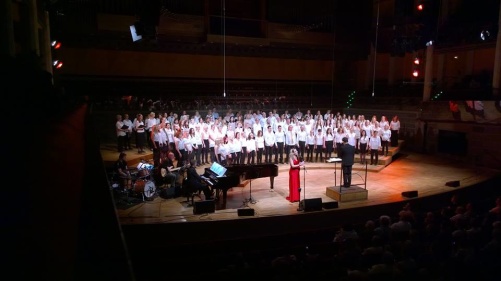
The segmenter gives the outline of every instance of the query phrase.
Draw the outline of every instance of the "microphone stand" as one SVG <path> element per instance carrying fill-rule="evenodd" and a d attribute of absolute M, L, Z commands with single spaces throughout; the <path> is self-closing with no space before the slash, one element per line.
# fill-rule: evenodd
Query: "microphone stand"
<path fill-rule="evenodd" d="M 254 204 L 258 201 L 255 201 L 252 197 L 252 177 L 250 177 L 249 180 L 250 189 L 249 192 L 249 198 L 244 200 L 243 205 L 243 206 L 248 207 L 248 203 Z M 259 176 L 260 175 L 256 176 L 259 177 Z"/>
<path fill-rule="evenodd" d="M 306 186 L 305 182 L 306 176 L 306 167 L 304 164 L 303 169 L 303 200 L 303 204 L 300 203 L 297 210 L 299 211 L 303 211 L 304 210 L 304 206 L 306 197 Z M 301 191 L 301 188 L 300 189 Z"/>

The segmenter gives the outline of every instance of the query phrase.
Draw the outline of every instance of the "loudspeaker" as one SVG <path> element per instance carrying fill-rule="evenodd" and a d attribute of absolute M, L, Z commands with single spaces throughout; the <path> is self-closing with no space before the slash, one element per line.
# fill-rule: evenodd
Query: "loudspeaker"
<path fill-rule="evenodd" d="M 300 209 L 306 212 L 311 211 L 321 211 L 322 209 L 322 199 L 320 198 L 314 198 L 310 199 L 305 199 L 300 201 L 299 205 L 299 209 Z"/>
<path fill-rule="evenodd" d="M 325 209 L 334 209 L 338 208 L 338 201 L 333 201 L 329 202 L 323 202 L 322 204 L 322 208 Z"/>
<path fill-rule="evenodd" d="M 215 204 L 214 200 L 206 200 L 204 201 L 194 201 L 193 214 L 215 213 Z"/>
<path fill-rule="evenodd" d="M 449 181 L 445 183 L 446 186 L 453 187 L 459 187 L 460 185 L 460 181 L 458 180 L 454 181 Z"/>
<path fill-rule="evenodd" d="M 255 212 L 255 210 L 251 208 L 246 208 L 242 209 L 239 209 L 237 210 L 238 216 L 254 216 Z"/>
<path fill-rule="evenodd" d="M 419 196 L 418 195 L 418 191 L 414 191 L 416 190 L 412 191 L 408 191 L 402 192 L 402 196 L 405 197 L 411 198 Z"/>

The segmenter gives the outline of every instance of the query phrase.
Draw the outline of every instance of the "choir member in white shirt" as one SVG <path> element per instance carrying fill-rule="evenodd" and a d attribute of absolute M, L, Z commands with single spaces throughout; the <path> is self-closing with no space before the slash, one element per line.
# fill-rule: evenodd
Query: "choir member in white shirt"
<path fill-rule="evenodd" d="M 309 162 L 313 162 L 313 154 L 315 146 L 315 134 L 313 130 L 310 130 L 306 140 L 306 148 L 307 154 L 306 161 Z"/>
<path fill-rule="evenodd" d="M 385 157 L 386 156 L 388 155 L 389 143 L 391 136 L 391 131 L 388 124 L 386 124 L 381 131 L 381 139 L 382 153 Z"/>
<path fill-rule="evenodd" d="M 304 159 L 305 159 L 306 142 L 308 135 L 306 128 L 304 124 L 302 124 L 301 123 L 300 128 L 296 135 L 298 143 L 299 149 L 299 154 L 303 160 Z"/>
<path fill-rule="evenodd" d="M 256 141 L 253 133 L 251 131 L 248 136 L 246 142 L 247 151 L 246 149 L 247 155 L 247 164 L 251 164 L 253 165 L 255 164 L 256 148 Z"/>
<path fill-rule="evenodd" d="M 320 154 L 320 161 L 323 162 L 323 149 L 325 149 L 324 132 L 323 134 L 322 129 L 318 128 L 320 129 L 317 129 L 317 133 L 315 135 L 315 162 L 318 162 L 318 158 Z"/>
<path fill-rule="evenodd" d="M 369 139 L 368 146 L 370 150 L 370 153 L 371 165 L 377 165 L 378 163 L 378 157 L 379 151 L 381 147 L 381 140 L 380 136 L 376 133 L 378 132 L 373 130 L 372 135 Z"/>
<path fill-rule="evenodd" d="M 366 164 L 366 157 L 369 139 L 369 137 L 366 132 L 365 130 L 361 130 L 361 135 L 359 141 L 360 160 L 361 165 L 362 164 Z"/>
<path fill-rule="evenodd" d="M 260 130 L 258 130 L 256 136 L 256 144 L 257 160 L 257 164 L 261 164 L 262 163 L 262 159 L 264 152 L 265 147 L 264 142 L 263 132 Z"/>
<path fill-rule="evenodd" d="M 398 145 L 398 138 L 400 127 L 400 123 L 399 119 L 397 115 L 394 115 L 390 123 L 391 137 L 391 146 L 393 147 L 397 147 Z"/>
<path fill-rule="evenodd" d="M 335 136 L 331 127 L 327 127 L 326 130 L 324 137 L 325 149 L 325 158 L 328 159 L 332 157 L 332 153 L 334 150 L 334 142 Z"/>

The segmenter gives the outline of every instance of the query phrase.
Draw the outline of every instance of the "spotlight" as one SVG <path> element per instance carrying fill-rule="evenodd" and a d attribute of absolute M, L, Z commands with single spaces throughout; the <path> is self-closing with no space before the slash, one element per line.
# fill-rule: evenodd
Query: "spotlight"
<path fill-rule="evenodd" d="M 417 10 L 420 11 L 422 11 L 424 9 L 424 5 L 422 4 L 418 4 L 417 6 Z"/>
<path fill-rule="evenodd" d="M 59 60 L 54 60 L 53 63 L 54 68 L 58 69 L 62 68 L 63 64 L 63 62 Z"/>
<path fill-rule="evenodd" d="M 426 43 L 427 48 L 428 46 L 432 46 L 433 45 L 433 41 L 431 40 Z"/>
<path fill-rule="evenodd" d="M 418 70 L 414 70 L 412 74 L 414 78 L 415 77 L 418 77 L 419 75 L 419 71 Z"/>
<path fill-rule="evenodd" d="M 481 40 L 485 41 L 485 40 L 489 39 L 490 35 L 490 32 L 487 30 L 482 30 L 480 34 L 480 36 Z"/>
<path fill-rule="evenodd" d="M 55 40 L 51 42 L 51 46 L 55 49 L 57 49 L 61 48 L 62 45 L 61 42 L 60 42 L 56 40 Z"/>
<path fill-rule="evenodd" d="M 414 60 L 414 64 L 417 65 L 421 64 L 420 63 L 420 62 L 419 58 L 415 58 Z"/>

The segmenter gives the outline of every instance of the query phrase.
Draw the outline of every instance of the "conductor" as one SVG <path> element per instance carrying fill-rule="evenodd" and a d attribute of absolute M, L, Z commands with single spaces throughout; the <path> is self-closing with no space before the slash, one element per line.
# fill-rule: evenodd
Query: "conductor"
<path fill-rule="evenodd" d="M 355 147 L 349 144 L 348 142 L 348 138 L 347 137 L 343 137 L 342 139 L 342 143 L 340 151 L 339 156 L 342 160 L 342 167 L 343 183 L 345 188 L 349 188 L 351 185 L 352 167 L 354 163 Z"/>

